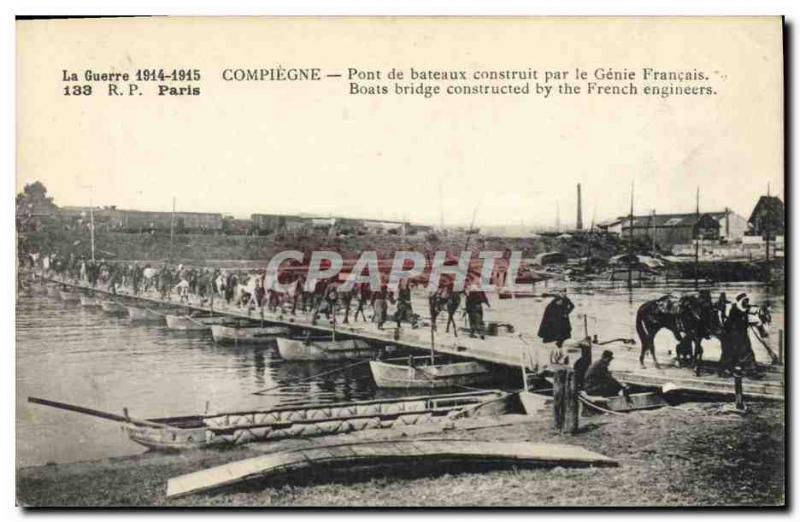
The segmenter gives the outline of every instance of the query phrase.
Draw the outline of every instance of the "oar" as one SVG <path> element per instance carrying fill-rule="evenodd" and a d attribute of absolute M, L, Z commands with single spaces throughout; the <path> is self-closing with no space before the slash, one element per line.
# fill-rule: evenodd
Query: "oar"
<path fill-rule="evenodd" d="M 754 336 L 765 349 L 766 349 L 770 356 L 773 364 L 776 364 L 779 359 L 777 355 L 771 348 L 764 340 L 753 325 L 748 326 L 752 331 Z"/>
<path fill-rule="evenodd" d="M 117 422 L 128 423 L 162 429 L 174 429 L 174 427 L 167 424 L 157 423 L 149 420 L 137 419 L 102 411 L 71 404 L 33 397 L 29 397 L 27 402 L 51 407 L 84 414 Z"/>

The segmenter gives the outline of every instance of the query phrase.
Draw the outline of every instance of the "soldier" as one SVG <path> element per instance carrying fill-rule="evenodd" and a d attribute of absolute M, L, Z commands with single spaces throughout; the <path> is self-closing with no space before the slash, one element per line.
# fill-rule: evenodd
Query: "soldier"
<path fill-rule="evenodd" d="M 476 337 L 476 331 L 482 340 L 484 338 L 483 311 L 483 304 L 490 306 L 485 293 L 473 286 L 467 293 L 465 305 L 470 327 L 470 337 Z"/>
<path fill-rule="evenodd" d="M 417 323 L 413 316 L 413 310 L 411 300 L 411 292 L 407 281 L 404 281 L 399 284 L 398 290 L 397 305 L 395 315 L 395 320 L 398 328 L 400 328 L 401 322 L 406 321 L 414 325 Z"/>
<path fill-rule="evenodd" d="M 178 293 L 181 303 L 185 302 L 188 303 L 189 301 L 189 296 L 190 284 L 185 276 L 180 278 L 180 280 L 174 288 Z"/>
<path fill-rule="evenodd" d="M 392 294 L 388 290 L 387 285 L 382 285 L 379 291 L 374 293 L 372 305 L 374 310 L 373 321 L 377 323 L 378 330 L 382 330 L 388 314 L 388 302 L 392 300 Z"/>
<path fill-rule="evenodd" d="M 372 294 L 369 284 L 365 283 L 359 283 L 357 287 L 358 297 L 358 303 L 357 308 L 354 315 L 354 321 L 357 321 L 359 313 L 361 313 L 363 320 L 367 321 L 364 310 L 366 306 L 369 301 Z"/>
<path fill-rule="evenodd" d="M 139 294 L 141 282 L 143 277 L 143 272 L 137 261 L 133 266 L 131 279 L 132 281 L 132 288 L 134 296 Z"/>
<path fill-rule="evenodd" d="M 574 305 L 566 294 L 566 290 L 562 290 L 553 296 L 554 298 L 547 306 L 543 315 L 538 334 L 544 343 L 555 342 L 556 346 L 560 348 L 565 340 L 571 338 L 571 327 L 569 315 L 574 308 Z"/>
<path fill-rule="evenodd" d="M 344 310 L 344 318 L 342 322 L 344 324 L 349 324 L 349 315 L 350 307 L 353 297 L 354 291 L 355 290 L 351 289 L 346 291 L 339 291 L 339 295 L 342 306 Z"/>
<path fill-rule="evenodd" d="M 428 298 L 429 304 L 429 310 L 431 321 L 431 326 L 434 331 L 437 331 L 437 318 L 446 300 L 444 288 L 439 287 L 435 292 L 430 294 Z"/>
<path fill-rule="evenodd" d="M 723 333 L 722 346 L 722 368 L 724 372 L 729 372 L 738 367 L 747 374 L 756 374 L 758 369 L 749 335 L 750 323 L 749 315 L 750 301 L 745 292 L 737 295 L 734 305 L 731 308 Z"/>
<path fill-rule="evenodd" d="M 460 292 L 456 292 L 452 287 L 448 287 L 446 291 L 446 308 L 447 314 L 446 333 L 449 332 L 450 327 L 452 324 L 454 336 L 457 337 L 457 326 L 454 317 L 460 307 L 461 301 L 461 296 Z"/>
<path fill-rule="evenodd" d="M 238 281 L 236 275 L 232 270 L 227 276 L 224 287 L 224 297 L 227 305 L 229 305 L 234 296 L 234 292 L 238 285 Z"/>
<path fill-rule="evenodd" d="M 628 387 L 615 379 L 611 374 L 608 367 L 613 359 L 613 353 L 609 350 L 605 350 L 600 359 L 590 365 L 584 377 L 583 382 L 585 392 L 590 395 L 607 397 L 612 396 L 616 396 L 621 391 L 626 398 L 629 398 Z"/>
<path fill-rule="evenodd" d="M 292 300 L 291 315 L 296 315 L 296 311 L 298 302 L 301 298 L 303 291 L 304 293 L 303 285 L 304 287 L 305 280 L 302 274 L 299 274 L 290 285 L 289 294 Z M 305 307 L 303 303 L 302 311 L 305 311 Z"/>

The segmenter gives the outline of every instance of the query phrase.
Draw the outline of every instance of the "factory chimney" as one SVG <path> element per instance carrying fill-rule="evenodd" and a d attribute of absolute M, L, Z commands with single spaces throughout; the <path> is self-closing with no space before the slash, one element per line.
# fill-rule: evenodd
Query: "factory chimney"
<path fill-rule="evenodd" d="M 579 182 L 577 185 L 577 215 L 576 230 L 583 230 L 582 218 L 581 193 L 581 185 Z"/>

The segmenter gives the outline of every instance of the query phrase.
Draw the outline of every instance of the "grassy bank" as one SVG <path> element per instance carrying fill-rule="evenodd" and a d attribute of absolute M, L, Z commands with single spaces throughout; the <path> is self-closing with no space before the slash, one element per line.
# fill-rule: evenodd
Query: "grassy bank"
<path fill-rule="evenodd" d="M 725 404 L 707 403 L 622 415 L 582 418 L 583 430 L 576 436 L 562 436 L 551 432 L 548 419 L 534 419 L 518 424 L 478 429 L 449 429 L 434 436 L 481 440 L 520 440 L 576 444 L 618 459 L 620 468 L 590 469 L 505 469 L 482 473 L 447 470 L 424 470 L 410 473 L 417 466 L 406 466 L 403 471 L 312 476 L 258 483 L 248 487 L 172 500 L 165 500 L 166 481 L 171 477 L 259 454 L 266 446 L 253 445 L 226 451 L 199 451 L 176 455 L 145 454 L 140 456 L 97 462 L 42 466 L 18 470 L 17 501 L 26 506 L 420 506 L 432 507 L 459 506 L 732 506 L 753 505 L 776 506 L 784 504 L 784 421 L 782 404 L 751 404 L 752 411 L 744 416 L 730 412 Z M 313 441 L 282 441 L 269 446 L 290 448 Z M 372 433 L 381 438 L 401 435 L 384 430 Z"/>

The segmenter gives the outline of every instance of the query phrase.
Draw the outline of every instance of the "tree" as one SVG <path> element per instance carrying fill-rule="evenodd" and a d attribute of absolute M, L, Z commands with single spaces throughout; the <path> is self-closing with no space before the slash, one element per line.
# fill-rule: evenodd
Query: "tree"
<path fill-rule="evenodd" d="M 57 211 L 57 207 L 53 202 L 53 198 L 47 195 L 47 190 L 44 184 L 38 181 L 24 185 L 23 191 L 16 196 L 16 210 L 18 225 L 23 229 L 36 229 L 40 227 L 39 218 L 43 216 L 48 216 L 53 214 Z"/>

